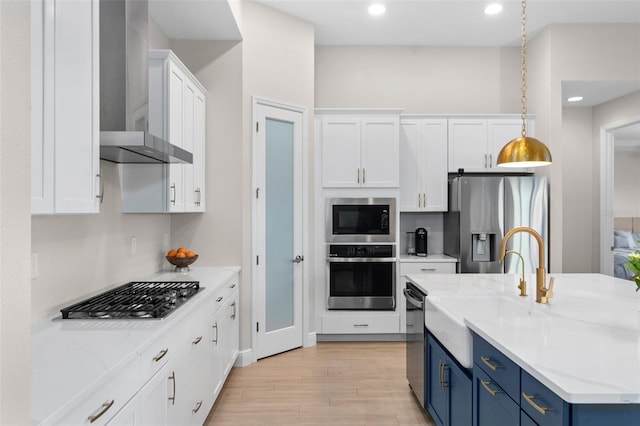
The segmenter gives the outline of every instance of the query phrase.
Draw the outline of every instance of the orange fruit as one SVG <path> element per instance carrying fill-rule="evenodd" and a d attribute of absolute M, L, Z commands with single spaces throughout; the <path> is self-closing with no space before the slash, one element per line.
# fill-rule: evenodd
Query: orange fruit
<path fill-rule="evenodd" d="M 172 257 L 176 256 L 177 252 L 176 250 L 169 250 L 167 254 L 168 257 Z"/>
<path fill-rule="evenodd" d="M 175 257 L 178 258 L 183 258 L 187 257 L 184 252 L 178 252 Z"/>
<path fill-rule="evenodd" d="M 191 257 L 195 257 L 196 255 L 196 253 L 195 252 L 190 250 L 186 252 L 186 257 L 191 258 Z"/>
<path fill-rule="evenodd" d="M 177 253 L 186 253 L 188 250 L 184 247 L 180 247 L 177 249 Z"/>

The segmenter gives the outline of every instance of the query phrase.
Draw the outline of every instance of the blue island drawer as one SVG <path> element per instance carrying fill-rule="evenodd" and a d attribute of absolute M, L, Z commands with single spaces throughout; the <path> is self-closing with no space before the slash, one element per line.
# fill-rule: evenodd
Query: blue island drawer
<path fill-rule="evenodd" d="M 521 390 L 522 388 L 520 403 L 521 408 L 540 426 L 560 426 L 568 424 L 569 412 L 569 405 L 553 392 L 524 370 L 522 370 L 521 383 Z"/>
<path fill-rule="evenodd" d="M 520 400 L 520 367 L 508 358 L 478 335 L 473 333 L 473 359 L 475 364 L 479 367 L 516 402 Z"/>

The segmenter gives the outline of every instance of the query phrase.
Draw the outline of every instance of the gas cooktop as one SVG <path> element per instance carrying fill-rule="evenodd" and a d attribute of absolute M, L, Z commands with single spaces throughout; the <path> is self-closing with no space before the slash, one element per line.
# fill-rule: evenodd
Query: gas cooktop
<path fill-rule="evenodd" d="M 198 292 L 200 288 L 198 281 L 136 281 L 128 283 L 65 308 L 61 309 L 62 319 L 157 319 L 166 317 Z"/>

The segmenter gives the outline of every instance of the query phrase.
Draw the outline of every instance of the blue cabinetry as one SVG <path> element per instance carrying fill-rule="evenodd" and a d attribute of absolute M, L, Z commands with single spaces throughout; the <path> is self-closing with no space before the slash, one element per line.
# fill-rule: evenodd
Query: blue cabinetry
<path fill-rule="evenodd" d="M 472 382 L 469 373 L 456 362 L 453 358 L 431 334 L 427 334 L 426 370 L 427 374 L 426 395 L 426 408 L 439 426 L 467 426 L 471 425 L 472 403 Z"/>
<path fill-rule="evenodd" d="M 524 426 L 640 426 L 640 404 L 569 404 L 479 336 L 473 333 L 473 426 L 517 425 Z"/>

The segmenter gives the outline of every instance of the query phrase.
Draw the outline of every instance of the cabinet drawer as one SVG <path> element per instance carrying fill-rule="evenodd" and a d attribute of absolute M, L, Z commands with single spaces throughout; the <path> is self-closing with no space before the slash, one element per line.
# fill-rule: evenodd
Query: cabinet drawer
<path fill-rule="evenodd" d="M 400 275 L 403 276 L 408 274 L 429 273 L 450 273 L 452 274 L 456 272 L 456 262 L 400 262 Z"/>
<path fill-rule="evenodd" d="M 213 298 L 213 302 L 214 306 L 212 312 L 217 312 L 228 300 L 234 292 L 238 291 L 238 282 L 236 277 L 235 277 L 226 282 L 215 291 Z"/>
<path fill-rule="evenodd" d="M 89 395 L 85 398 L 68 413 L 54 423 L 65 425 L 104 425 L 122 409 L 132 398 L 139 389 L 139 364 L 137 360 L 129 362 L 125 368 L 118 372 L 102 386 L 91 392 L 85 392 Z"/>
<path fill-rule="evenodd" d="M 490 377 L 482 370 L 482 369 L 474 368 L 473 388 L 474 412 L 473 425 L 480 426 L 517 425 L 520 419 L 520 408 L 516 402 L 508 396 L 502 388 Z"/>
<path fill-rule="evenodd" d="M 520 367 L 479 336 L 475 334 L 473 336 L 473 357 L 474 363 L 482 369 L 499 386 L 515 401 L 520 401 Z"/>
<path fill-rule="evenodd" d="M 527 372 L 522 369 L 521 384 L 520 404 L 523 410 L 540 426 L 560 426 L 564 424 L 563 419 L 568 411 L 568 404 Z"/>
<path fill-rule="evenodd" d="M 322 334 L 356 334 L 379 333 L 399 333 L 399 315 L 364 314 L 360 315 L 347 315 L 336 314 L 332 315 L 326 315 L 322 316 Z"/>

